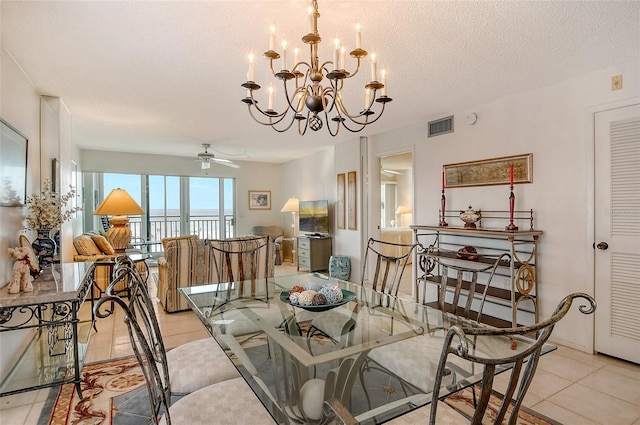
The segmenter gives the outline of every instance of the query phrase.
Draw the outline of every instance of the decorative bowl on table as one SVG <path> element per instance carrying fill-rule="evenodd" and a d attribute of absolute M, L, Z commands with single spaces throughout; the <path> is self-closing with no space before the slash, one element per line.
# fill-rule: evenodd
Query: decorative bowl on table
<path fill-rule="evenodd" d="M 317 289 L 305 289 L 299 286 L 295 286 L 290 290 L 280 292 L 280 299 L 284 302 L 290 305 L 301 308 L 308 311 L 316 312 L 320 312 L 332 309 L 345 304 L 355 299 L 356 295 L 354 292 L 331 285 L 326 285 Z"/>

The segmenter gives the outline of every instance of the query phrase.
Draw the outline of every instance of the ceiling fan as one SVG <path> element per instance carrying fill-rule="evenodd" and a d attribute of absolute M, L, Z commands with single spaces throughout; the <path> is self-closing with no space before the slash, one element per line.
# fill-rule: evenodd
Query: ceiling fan
<path fill-rule="evenodd" d="M 201 169 L 209 169 L 211 165 L 211 161 L 216 163 L 234 168 L 240 168 L 240 166 L 227 159 L 223 159 L 215 158 L 214 154 L 207 151 L 212 146 L 207 143 L 202 145 L 203 149 L 204 147 L 204 152 L 198 154 L 196 160 L 201 162 Z"/>

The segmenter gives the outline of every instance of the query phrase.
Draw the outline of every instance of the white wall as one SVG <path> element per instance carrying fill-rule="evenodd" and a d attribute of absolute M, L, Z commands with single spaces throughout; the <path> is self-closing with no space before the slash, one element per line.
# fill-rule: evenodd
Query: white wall
<path fill-rule="evenodd" d="M 351 268 L 350 281 L 359 282 L 361 273 L 361 261 L 362 241 L 363 235 L 367 235 L 366 229 L 364 229 L 363 215 L 366 211 L 362 207 L 362 195 L 363 171 L 360 165 L 361 150 L 360 149 L 360 138 L 357 137 L 349 141 L 335 146 L 335 153 L 334 157 L 335 165 L 335 172 L 333 176 L 330 176 L 329 181 L 333 183 L 333 191 L 337 195 L 337 179 L 336 175 L 339 173 L 345 173 L 345 179 L 347 173 L 351 171 L 356 171 L 358 208 L 356 213 L 357 219 L 356 225 L 356 230 L 348 230 L 348 188 L 345 188 L 345 229 L 338 229 L 334 227 L 334 231 L 333 252 L 337 255 L 345 255 L 350 258 Z"/>
<path fill-rule="evenodd" d="M 12 58 L 4 49 L 0 49 L 0 84 L 2 96 L 0 96 L 0 116 L 28 138 L 27 183 L 27 196 L 39 187 L 40 175 L 40 128 L 39 124 L 40 106 L 40 97 L 29 80 Z M 18 246 L 18 238 L 24 225 L 23 221 L 27 210 L 22 207 L 0 207 L 0 261 L 0 288 L 8 283 L 11 275 L 12 262 L 6 253 L 8 248 Z M 13 331 L 0 333 L 0 378 L 4 377 L 15 358 L 29 331 Z"/>
<path fill-rule="evenodd" d="M 282 178 L 282 166 L 279 164 L 235 161 L 240 167 L 239 169 L 213 164 L 209 170 L 201 170 L 199 162 L 187 157 L 178 157 L 144 154 L 140 154 L 87 150 L 81 150 L 80 157 L 83 172 L 100 172 L 184 176 L 205 176 L 205 172 L 212 177 L 226 177 L 235 178 L 236 182 L 237 204 L 237 223 L 238 235 L 248 234 L 253 226 L 260 225 L 282 225 L 284 216 L 280 211 L 290 194 L 282 192 L 281 184 Z M 271 210 L 248 210 L 248 190 L 271 191 Z"/>
<path fill-rule="evenodd" d="M 534 209 L 536 229 L 545 231 L 541 239 L 539 268 L 541 317 L 547 317 L 563 296 L 578 291 L 594 294 L 593 267 L 593 140 L 591 134 L 594 108 L 600 105 L 619 103 L 640 96 L 640 66 L 638 60 L 604 69 L 524 93 L 516 94 L 490 103 L 456 111 L 446 111 L 442 116 L 455 115 L 455 132 L 432 138 L 426 138 L 426 121 L 395 131 L 371 137 L 371 155 L 390 149 L 401 141 L 415 145 L 415 196 L 413 222 L 419 224 L 437 224 L 440 195 L 440 178 L 443 164 L 533 152 L 533 183 L 516 185 L 516 209 Z M 485 210 L 508 210 L 508 186 L 501 186 L 447 189 L 447 209 L 465 209 L 468 205 Z M 593 348 L 593 316 L 583 316 L 574 310 L 555 328 L 553 337 L 556 341 L 587 351 Z M 624 89 L 616 91 L 610 91 L 610 77 L 623 73 Z M 464 118 L 470 112 L 478 113 L 478 121 L 474 126 L 465 125 Z"/>

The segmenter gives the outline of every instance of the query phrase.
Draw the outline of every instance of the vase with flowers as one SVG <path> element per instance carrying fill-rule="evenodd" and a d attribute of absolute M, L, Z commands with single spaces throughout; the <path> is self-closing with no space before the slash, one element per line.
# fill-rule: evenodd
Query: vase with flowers
<path fill-rule="evenodd" d="M 76 193 L 75 189 L 71 185 L 69 193 L 61 195 L 51 190 L 51 182 L 48 180 L 44 180 L 40 192 L 27 197 L 26 202 L 29 212 L 26 218 L 27 229 L 34 230 L 38 233 L 32 244 L 37 254 L 41 266 L 46 267 L 52 264 L 56 248 L 56 244 L 51 235 L 52 231 L 59 228 L 62 223 L 71 219 L 74 213 L 83 209 L 80 207 L 67 207 L 68 202 L 74 198 Z"/>

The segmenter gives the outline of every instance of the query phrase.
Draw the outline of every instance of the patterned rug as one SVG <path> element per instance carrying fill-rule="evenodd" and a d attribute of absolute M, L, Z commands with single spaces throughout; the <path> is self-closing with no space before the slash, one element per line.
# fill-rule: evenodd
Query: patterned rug
<path fill-rule="evenodd" d="M 82 400 L 78 397 L 73 384 L 62 385 L 56 395 L 50 412 L 45 408 L 38 424 L 59 425 L 113 425 L 127 422 L 113 421 L 114 416 L 120 412 L 124 411 L 123 406 L 136 403 L 128 403 L 132 395 L 138 393 L 143 395 L 141 410 L 142 415 L 140 424 L 148 423 L 149 402 L 146 390 L 143 386 L 145 381 L 135 356 L 121 359 L 87 365 L 82 369 Z M 135 392 L 139 387 L 142 391 Z M 51 394 L 56 394 L 52 389 Z"/>
<path fill-rule="evenodd" d="M 78 398 L 73 384 L 62 385 L 58 391 L 52 390 L 48 404 L 43 410 L 38 425 L 147 425 L 150 421 L 149 413 L 150 409 L 148 395 L 142 373 L 134 356 L 121 359 L 85 365 L 82 371 L 82 383 L 83 399 Z M 364 394 L 368 393 L 373 405 L 384 405 L 406 396 L 400 388 L 403 384 L 406 390 L 410 384 L 399 382 L 397 377 L 380 369 L 366 375 L 366 392 L 358 381 L 355 385 L 352 394 L 352 410 L 357 414 L 366 411 L 368 403 Z M 262 337 L 254 337 L 240 342 L 259 371 L 266 382 L 271 372 L 271 362 L 264 349 L 266 342 Z M 468 388 L 448 396 L 445 402 L 458 411 L 467 416 L 473 412 L 472 391 Z M 518 425 L 562 425 L 557 422 L 523 407 L 519 413 Z M 492 398 L 487 413 L 487 418 L 493 418 L 499 406 L 499 394 Z"/>
<path fill-rule="evenodd" d="M 452 394 L 443 401 L 471 420 L 474 410 L 472 387 L 469 387 Z M 561 425 L 563 424 L 525 407 L 521 407 L 518 416 L 517 425 Z M 499 409 L 503 395 L 494 391 L 491 397 L 482 423 L 493 423 Z M 477 397 L 480 393 L 479 386 L 476 390 Z M 509 413 L 513 410 L 509 407 L 508 411 Z"/>

